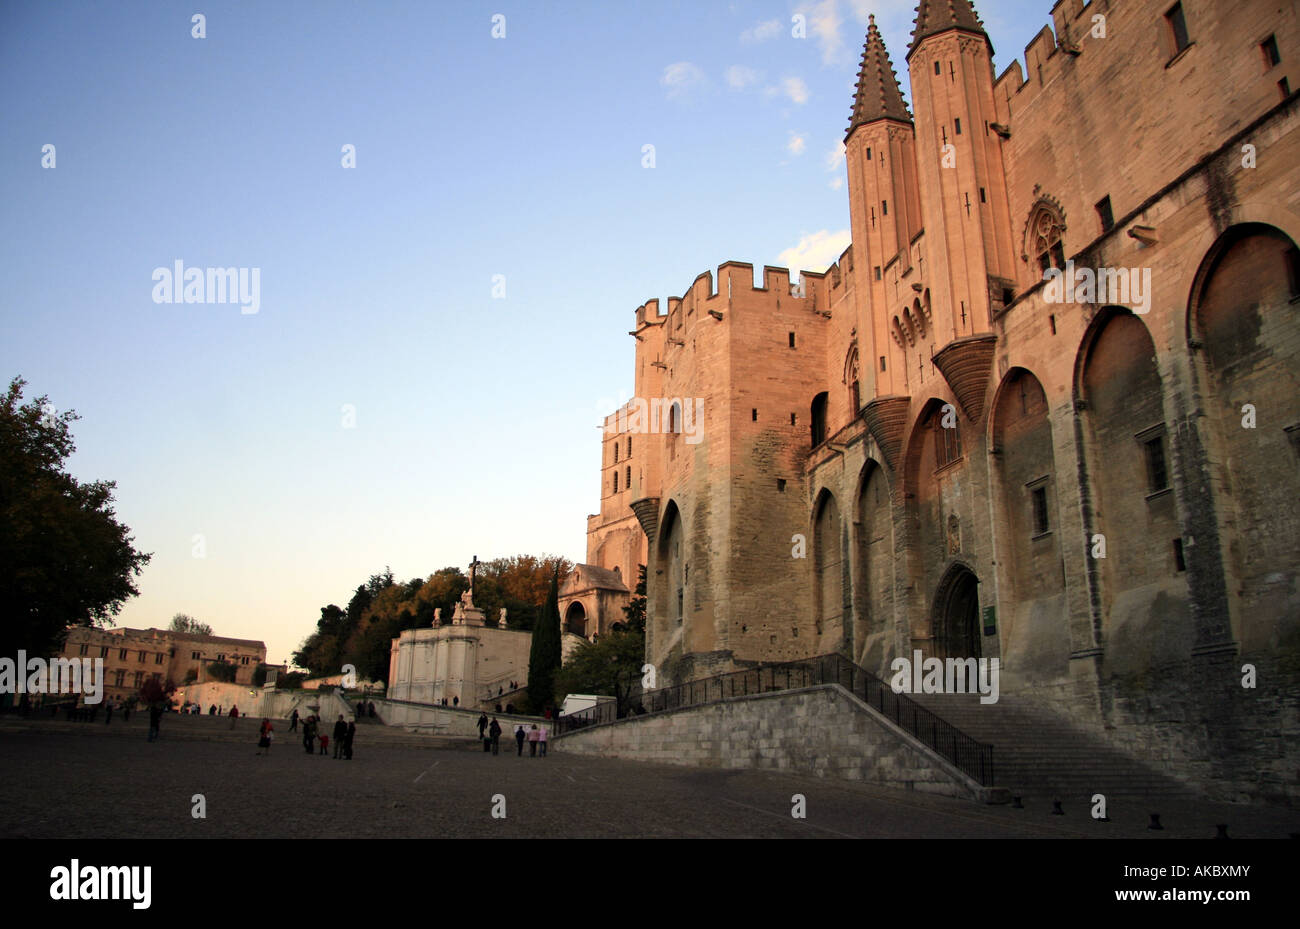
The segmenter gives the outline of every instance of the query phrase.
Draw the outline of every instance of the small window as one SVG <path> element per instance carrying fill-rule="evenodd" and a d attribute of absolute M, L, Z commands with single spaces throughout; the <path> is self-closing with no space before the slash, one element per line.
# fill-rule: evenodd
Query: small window
<path fill-rule="evenodd" d="M 79 654 L 83 656 L 88 654 L 88 648 L 89 648 L 88 644 L 81 644 L 80 647 Z"/>
<path fill-rule="evenodd" d="M 1168 481 L 1163 434 L 1146 440 L 1143 443 L 1146 462 L 1148 481 L 1148 492 L 1153 494 L 1168 489 Z"/>
<path fill-rule="evenodd" d="M 934 64 L 934 71 L 935 75 L 941 75 L 941 63 L 936 60 Z"/>
<path fill-rule="evenodd" d="M 1052 335 L 1056 335 L 1057 331 L 1056 322 L 1054 314 L 1049 314 L 1049 321 L 1050 331 Z"/>
<path fill-rule="evenodd" d="M 959 431 L 956 425 L 950 428 L 944 428 L 942 424 L 943 419 L 942 410 L 937 410 L 932 416 L 935 429 L 936 463 L 938 467 L 942 468 L 957 461 L 961 456 L 961 449 Z"/>
<path fill-rule="evenodd" d="M 1291 90 L 1289 86 L 1289 80 L 1284 76 L 1278 83 L 1278 87 L 1283 101 L 1291 96 Z"/>
<path fill-rule="evenodd" d="M 866 150 L 866 160 L 872 160 L 872 151 L 869 146 Z"/>
<path fill-rule="evenodd" d="M 101 659 L 107 659 L 109 652 L 109 648 L 106 646 L 101 647 L 100 656 Z"/>
<path fill-rule="evenodd" d="M 201 660 L 201 652 L 197 651 L 192 651 L 192 660 Z"/>
<path fill-rule="evenodd" d="M 757 421 L 758 417 L 757 413 L 757 409 L 751 409 L 751 420 L 755 422 Z"/>
<path fill-rule="evenodd" d="M 980 203 L 987 203 L 986 194 L 985 188 L 981 187 L 979 189 Z"/>
<path fill-rule="evenodd" d="M 1096 208 L 1103 232 L 1108 232 L 1114 227 L 1114 222 L 1113 213 L 1109 196 L 1108 195 L 1096 204 Z"/>
<path fill-rule="evenodd" d="M 880 369 L 882 372 L 886 371 L 886 356 L 879 356 Z"/>
<path fill-rule="evenodd" d="M 828 395 L 825 391 L 815 397 L 811 407 L 811 436 L 812 446 L 816 447 L 827 439 L 827 407 Z"/>
<path fill-rule="evenodd" d="M 962 132 L 961 127 L 961 123 L 959 118 L 955 118 L 955 134 L 960 135 Z"/>
<path fill-rule="evenodd" d="M 881 280 L 882 275 L 880 266 L 874 266 L 874 280 Z"/>
<path fill-rule="evenodd" d="M 632 452 L 632 439 L 630 435 L 627 439 L 627 449 L 625 457 L 630 459 Z"/>
<path fill-rule="evenodd" d="M 163 653 L 158 653 L 155 657 L 155 664 L 163 664 L 164 655 Z"/>
<path fill-rule="evenodd" d="M 629 465 L 626 469 L 625 478 L 625 488 L 630 489 L 631 477 L 631 470 Z"/>
<path fill-rule="evenodd" d="M 241 665 L 248 665 L 250 661 L 250 656 L 243 656 L 241 659 Z"/>
<path fill-rule="evenodd" d="M 1270 35 L 1260 46 L 1262 52 L 1265 60 L 1265 66 L 1266 70 L 1270 69 L 1280 63 L 1280 56 L 1275 37 L 1275 35 Z"/>
<path fill-rule="evenodd" d="M 882 200 L 882 215 L 886 216 L 888 215 L 887 200 Z"/>
<path fill-rule="evenodd" d="M 619 490 L 619 475 L 616 469 L 613 475 L 613 493 L 617 494 Z"/>
<path fill-rule="evenodd" d="M 1039 486 L 1032 489 L 1033 531 L 1035 535 L 1041 535 L 1049 532 L 1046 486 Z"/>
<path fill-rule="evenodd" d="M 794 332 L 788 332 L 788 342 L 789 348 L 796 348 L 795 334 Z"/>
<path fill-rule="evenodd" d="M 138 661 L 143 664 L 146 661 L 147 653 L 143 650 L 138 653 Z"/>
<path fill-rule="evenodd" d="M 220 662 L 225 660 L 225 653 L 219 653 L 216 657 L 216 661 Z"/>
<path fill-rule="evenodd" d="M 797 418 L 796 413 L 791 412 L 790 417 L 790 425 L 794 426 L 797 425 Z"/>
<path fill-rule="evenodd" d="M 619 446 L 616 440 L 613 447 L 613 463 L 617 464 L 619 460 Z"/>
<path fill-rule="evenodd" d="M 1164 16 L 1171 30 L 1174 46 L 1174 55 L 1181 53 L 1190 43 L 1184 14 L 1181 2 L 1174 5 Z"/>
<path fill-rule="evenodd" d="M 786 479 L 777 479 L 777 486 L 778 492 L 785 492 L 786 486 Z"/>

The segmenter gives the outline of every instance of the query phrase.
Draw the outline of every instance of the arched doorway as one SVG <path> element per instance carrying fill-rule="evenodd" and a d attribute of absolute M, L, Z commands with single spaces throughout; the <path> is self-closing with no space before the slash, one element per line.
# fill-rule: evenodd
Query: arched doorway
<path fill-rule="evenodd" d="M 568 608 L 566 612 L 564 627 L 567 632 L 584 637 L 586 636 L 586 612 L 581 602 L 575 601 Z"/>
<path fill-rule="evenodd" d="M 981 658 L 981 649 L 979 621 L 978 577 L 962 564 L 954 564 L 945 575 L 936 592 L 933 613 L 934 657 Z"/>
<path fill-rule="evenodd" d="M 841 518 L 835 499 L 828 491 L 823 491 L 818 504 L 814 525 L 815 620 L 817 634 L 833 632 L 844 638 L 846 631 L 842 623 L 849 591 L 844 561 Z"/>

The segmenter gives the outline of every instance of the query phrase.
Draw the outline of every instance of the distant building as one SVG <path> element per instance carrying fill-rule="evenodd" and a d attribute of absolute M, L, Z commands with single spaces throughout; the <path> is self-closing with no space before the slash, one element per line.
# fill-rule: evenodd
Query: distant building
<path fill-rule="evenodd" d="M 77 627 L 70 631 L 60 655 L 67 658 L 101 658 L 104 662 L 104 695 L 106 699 L 126 698 L 137 693 L 147 679 L 171 680 L 179 687 L 187 682 L 202 683 L 214 680 L 209 670 L 214 662 L 228 662 L 236 667 L 235 683 L 252 686 L 255 669 L 266 660 L 266 645 L 261 641 L 182 633 L 158 629 L 95 628 Z"/>

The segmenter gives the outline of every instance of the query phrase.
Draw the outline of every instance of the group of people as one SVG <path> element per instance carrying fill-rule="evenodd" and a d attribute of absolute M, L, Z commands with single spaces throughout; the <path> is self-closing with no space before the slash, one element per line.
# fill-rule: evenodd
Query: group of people
<path fill-rule="evenodd" d="M 307 754 L 314 754 L 319 742 L 319 755 L 328 756 L 331 736 L 323 730 L 323 722 L 319 716 L 313 714 L 303 718 L 303 745 Z M 353 745 L 356 729 L 356 721 L 347 721 L 341 713 L 333 727 L 334 759 L 351 760 L 353 756 Z M 291 716 L 290 731 L 296 731 L 300 719 L 299 712 L 295 708 Z"/>
<path fill-rule="evenodd" d="M 517 757 L 522 757 L 523 747 L 526 741 L 530 749 L 530 757 L 546 757 L 546 752 L 548 731 L 545 725 L 540 726 L 533 724 L 530 730 L 526 730 L 521 723 L 515 731 L 514 735 L 517 745 Z M 494 715 L 490 720 L 484 712 L 478 719 L 478 728 L 485 753 L 490 751 L 494 755 L 499 754 L 499 743 L 503 729 Z"/>

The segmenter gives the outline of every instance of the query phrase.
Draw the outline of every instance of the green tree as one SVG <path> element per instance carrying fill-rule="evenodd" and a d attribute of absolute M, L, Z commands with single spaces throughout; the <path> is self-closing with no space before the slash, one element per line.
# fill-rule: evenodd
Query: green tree
<path fill-rule="evenodd" d="M 558 607 L 558 567 L 552 577 L 549 593 L 537 625 L 533 630 L 530 655 L 527 689 L 529 707 L 533 713 L 539 713 L 554 702 L 555 694 L 554 681 L 556 672 L 561 667 L 561 648 L 560 619 Z"/>
<path fill-rule="evenodd" d="M 44 396 L 22 404 L 24 379 L 15 377 L 0 403 L 0 654 L 13 655 L 21 648 L 36 654 L 50 654 L 60 649 L 69 626 L 109 625 L 127 599 L 139 593 L 134 580 L 152 557 L 135 549 L 128 527 L 117 521 L 113 506 L 114 481 L 78 482 L 63 467 L 75 448 L 69 425 L 79 418 L 72 410 L 55 414 Z"/>
<path fill-rule="evenodd" d="M 613 625 L 614 630 L 629 630 L 644 634 L 646 621 L 646 609 L 647 601 L 646 586 L 646 565 L 638 565 L 638 580 L 635 590 L 635 594 L 623 608 L 625 620 Z"/>
<path fill-rule="evenodd" d="M 594 643 L 585 642 L 577 648 L 556 675 L 555 692 L 560 699 L 572 693 L 614 696 L 617 701 L 617 713 L 620 718 L 627 715 L 640 692 L 640 681 L 645 652 L 644 634 L 638 630 L 612 631 Z"/>
<path fill-rule="evenodd" d="M 208 636 L 213 635 L 212 627 L 208 624 L 200 622 L 185 613 L 176 613 L 172 619 L 168 629 L 174 632 Z"/>
<path fill-rule="evenodd" d="M 210 680 L 235 683 L 238 667 L 232 663 L 225 661 L 213 661 L 207 664 L 207 674 Z"/>

